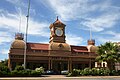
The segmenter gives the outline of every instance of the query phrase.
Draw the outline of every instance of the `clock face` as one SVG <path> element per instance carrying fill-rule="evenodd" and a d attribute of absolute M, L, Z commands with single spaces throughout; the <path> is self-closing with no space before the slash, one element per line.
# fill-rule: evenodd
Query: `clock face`
<path fill-rule="evenodd" d="M 63 30 L 59 28 L 58 27 L 55 31 L 56 35 L 58 36 L 62 36 L 63 34 Z"/>

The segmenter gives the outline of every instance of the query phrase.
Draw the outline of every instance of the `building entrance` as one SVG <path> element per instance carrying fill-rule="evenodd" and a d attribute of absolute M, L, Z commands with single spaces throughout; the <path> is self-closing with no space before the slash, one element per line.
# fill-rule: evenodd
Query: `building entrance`
<path fill-rule="evenodd" d="M 61 74 L 62 71 L 68 70 L 68 62 L 66 61 L 53 61 L 53 65 L 52 63 L 53 68 L 52 68 L 55 73 L 57 74 Z"/>

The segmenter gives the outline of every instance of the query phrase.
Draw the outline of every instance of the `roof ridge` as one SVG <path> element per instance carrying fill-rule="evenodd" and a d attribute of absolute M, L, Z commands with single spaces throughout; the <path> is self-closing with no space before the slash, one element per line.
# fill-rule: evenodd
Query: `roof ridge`
<path fill-rule="evenodd" d="M 44 43 L 39 43 L 27 42 L 27 44 L 39 44 L 48 45 L 50 44 Z"/>

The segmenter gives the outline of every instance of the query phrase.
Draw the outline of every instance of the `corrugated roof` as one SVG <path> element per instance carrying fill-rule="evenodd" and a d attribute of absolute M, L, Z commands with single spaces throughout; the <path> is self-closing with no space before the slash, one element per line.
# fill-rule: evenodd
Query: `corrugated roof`
<path fill-rule="evenodd" d="M 39 50 L 48 50 L 49 44 L 37 43 L 27 43 L 27 45 L 30 49 Z"/>
<path fill-rule="evenodd" d="M 83 50 L 73 49 L 73 51 L 78 52 L 87 52 L 89 51 Z"/>
<path fill-rule="evenodd" d="M 38 50 L 49 50 L 49 44 L 37 43 L 27 43 L 27 45 L 29 49 Z M 85 46 L 75 46 L 71 45 L 71 50 L 77 52 L 88 52 L 87 47 Z"/>
<path fill-rule="evenodd" d="M 75 46 L 71 45 L 71 47 L 72 51 L 79 52 L 88 52 L 88 50 L 86 46 Z"/>

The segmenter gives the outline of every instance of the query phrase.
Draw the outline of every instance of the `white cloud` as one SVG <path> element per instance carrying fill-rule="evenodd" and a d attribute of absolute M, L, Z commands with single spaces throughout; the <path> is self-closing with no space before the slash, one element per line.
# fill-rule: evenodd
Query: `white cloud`
<path fill-rule="evenodd" d="M 18 32 L 20 19 L 19 15 L 15 14 L 7 13 L 7 15 L 1 14 L 0 19 L 0 28 L 4 28 L 8 29 L 13 32 Z M 48 37 L 49 33 L 47 30 L 48 30 L 49 24 L 45 22 L 40 22 L 36 21 L 32 18 L 30 18 L 29 21 L 28 34 L 39 36 L 41 36 Z M 20 27 L 21 32 L 25 33 L 26 27 L 26 16 L 25 15 L 21 15 L 21 29 Z"/>
<path fill-rule="evenodd" d="M 108 0 L 103 0 L 99 1 L 93 0 L 54 0 L 50 1 L 52 0 L 49 0 L 45 1 L 41 1 L 45 6 L 47 5 L 49 9 L 51 7 L 55 12 L 55 14 L 60 16 L 62 20 L 66 21 L 79 20 L 80 18 L 84 20 L 85 18 L 85 21 L 81 22 L 80 20 L 81 27 L 84 27 L 81 29 L 89 30 L 85 28 L 88 28 L 92 27 L 92 30 L 96 32 L 102 31 L 106 29 L 106 28 L 110 28 L 114 26 L 120 18 L 119 15 L 120 17 L 120 6 L 119 8 L 117 7 L 116 9 L 115 5 L 112 5 L 112 1 Z"/>
<path fill-rule="evenodd" d="M 0 37 L 0 44 L 6 43 L 7 42 L 11 42 L 13 39 L 10 37 L 3 36 L 5 37 Z"/>
<path fill-rule="evenodd" d="M 12 42 L 13 38 L 12 40 L 13 37 L 7 32 L 4 32 L 0 31 L 0 44 L 2 44 L 8 42 Z"/>
<path fill-rule="evenodd" d="M 80 15 L 82 10 L 81 9 L 85 8 L 81 6 L 85 5 L 83 4 L 85 3 L 89 0 L 51 0 L 53 1 L 49 0 L 48 1 L 48 2 L 51 8 L 55 11 L 56 15 L 59 15 L 62 19 L 67 21 L 70 20 L 76 20 L 76 18 L 80 18 L 81 16 Z"/>
<path fill-rule="evenodd" d="M 24 4 L 26 3 L 22 2 L 25 0 L 5 0 L 10 3 L 11 3 L 16 6 L 19 7 L 26 7 L 28 6 Z"/>
<path fill-rule="evenodd" d="M 101 16 L 100 16 L 97 18 L 89 18 L 85 21 L 80 23 L 82 24 L 82 25 L 87 27 L 90 28 L 91 26 L 92 30 L 92 31 L 99 32 L 99 31 L 103 31 L 104 29 L 113 27 L 117 22 L 117 21 L 119 18 L 120 14 L 115 13 L 117 14 L 116 15 L 110 14 L 105 14 Z"/>
<path fill-rule="evenodd" d="M 45 6 L 47 5 L 49 9 L 50 7 L 55 11 L 56 15 L 59 15 L 62 19 L 66 21 L 75 20 L 77 19 L 86 17 L 88 15 L 93 11 L 98 10 L 98 9 L 102 11 L 107 8 L 109 7 L 110 3 L 108 0 L 106 1 L 103 0 L 103 1 L 96 3 L 95 4 L 96 0 L 91 0 L 93 1 L 87 0 L 54 0 L 50 1 L 52 0 L 49 0 L 45 1 L 39 1 L 42 2 Z"/>
<path fill-rule="evenodd" d="M 100 34 L 105 34 L 114 35 L 118 34 L 118 33 L 111 31 L 106 31 Z"/>
<path fill-rule="evenodd" d="M 66 34 L 66 43 L 70 44 L 71 45 L 80 45 L 84 42 L 82 37 L 78 36 L 74 34 Z M 46 41 L 41 41 L 38 43 L 42 43 L 49 44 L 49 41 L 45 40 Z"/>
<path fill-rule="evenodd" d="M 28 2 L 29 0 L 5 0 L 8 2 L 12 4 L 15 8 L 16 12 L 20 13 L 19 12 L 20 9 L 24 14 L 28 15 L 27 14 L 28 6 Z M 33 3 L 32 0 L 29 1 L 31 2 L 30 5 L 30 14 L 31 16 L 36 15 L 36 12 L 34 8 L 31 6 L 35 5 L 31 3 Z"/>
<path fill-rule="evenodd" d="M 103 36 L 99 36 L 98 35 L 97 40 L 104 43 L 109 41 L 116 42 L 120 42 L 120 33 L 119 33 L 112 31 L 107 31 L 103 33 Z M 105 34 L 109 35 L 108 34 L 112 36 L 108 36 L 104 37 L 104 34 Z"/>
<path fill-rule="evenodd" d="M 19 0 L 5 0 L 13 4 L 19 3 L 21 1 Z"/>
<path fill-rule="evenodd" d="M 0 9 L 0 13 L 4 12 L 3 11 L 3 9 Z"/>
<path fill-rule="evenodd" d="M 2 49 L 1 52 L 3 54 L 8 54 L 9 52 L 9 50 L 7 49 Z"/>
<path fill-rule="evenodd" d="M 82 37 L 76 35 L 70 34 L 66 34 L 66 43 L 70 44 L 71 45 L 80 45 L 82 43 L 83 39 Z"/>

